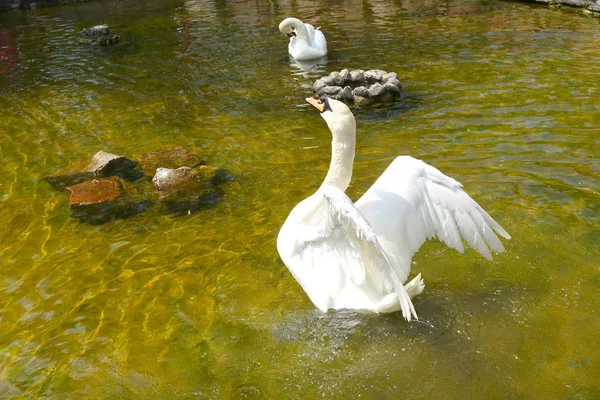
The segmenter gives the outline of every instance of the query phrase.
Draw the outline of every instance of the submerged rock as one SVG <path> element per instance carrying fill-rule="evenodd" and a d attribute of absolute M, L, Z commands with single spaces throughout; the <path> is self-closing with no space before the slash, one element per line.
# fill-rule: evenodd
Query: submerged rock
<path fill-rule="evenodd" d="M 94 224 L 104 223 L 116 219 L 130 217 L 146 210 L 155 204 L 159 205 L 157 212 L 171 214 L 184 215 L 214 206 L 224 198 L 223 190 L 216 187 L 234 178 L 227 171 L 214 167 L 205 165 L 205 159 L 196 154 L 181 148 L 172 148 L 138 156 L 139 163 L 117 155 L 101 151 L 95 154 L 91 160 L 78 160 L 55 176 L 44 178 L 55 188 L 68 190 L 72 215 L 81 221 Z"/>
<path fill-rule="evenodd" d="M 106 179 L 95 179 L 83 182 L 66 188 L 70 195 L 69 204 L 72 206 L 80 206 L 101 203 L 118 199 L 122 195 L 121 186 L 115 178 L 108 178 Z"/>
<path fill-rule="evenodd" d="M 120 36 L 115 34 L 110 30 L 106 24 L 98 25 L 91 28 L 84 28 L 79 34 L 78 43 L 83 44 L 87 44 L 97 46 L 107 46 L 119 43 L 120 39 Z"/>
<path fill-rule="evenodd" d="M 160 199 L 161 212 L 175 217 L 188 215 L 207 209 L 214 207 L 224 199 L 224 192 L 222 188 L 211 188 L 199 191 L 193 191 L 185 192 L 181 191 L 172 193 Z"/>
<path fill-rule="evenodd" d="M 78 160 L 57 173 L 56 175 L 44 178 L 53 188 L 61 190 L 68 186 L 70 186 L 99 177 L 103 177 L 118 176 L 128 181 L 135 181 L 141 178 L 143 174 L 136 166 L 135 162 L 124 157 L 102 151 L 98 151 L 91 160 L 87 159 Z"/>
<path fill-rule="evenodd" d="M 102 151 L 98 151 L 92 158 L 91 163 L 87 166 L 85 170 L 93 173 L 99 176 L 110 176 L 122 174 L 125 172 L 133 170 L 137 164 L 133 161 L 121 156 L 116 155 Z"/>
<path fill-rule="evenodd" d="M 176 169 L 158 168 L 156 174 L 152 180 L 153 185 L 156 187 L 160 196 L 159 201 L 162 207 L 162 211 L 168 214 L 183 215 L 190 214 L 216 205 L 223 199 L 224 195 L 223 189 L 216 187 L 234 178 L 224 170 L 209 166 L 203 165 L 196 168 L 182 167 Z"/>
<path fill-rule="evenodd" d="M 193 168 L 206 164 L 206 159 L 195 153 L 179 147 L 175 147 L 144 154 L 135 158 L 139 167 L 147 176 L 151 176 L 155 175 L 157 168 L 166 168 L 173 169 L 185 166 Z"/>
<path fill-rule="evenodd" d="M 353 91 L 353 99 L 355 104 L 359 106 L 364 106 L 372 104 L 375 100 L 369 95 L 368 88 L 364 86 L 357 86 Z"/>
<path fill-rule="evenodd" d="M 116 219 L 127 218 L 147 210 L 153 203 L 144 196 L 140 196 L 130 185 L 122 181 L 118 178 L 110 178 L 92 179 L 66 188 L 69 193 L 69 202 L 71 209 L 72 216 L 83 222 L 94 224 L 101 224 Z"/>
<path fill-rule="evenodd" d="M 227 182 L 233 181 L 235 180 L 234 176 L 230 174 L 227 170 L 208 165 L 204 165 L 197 168 L 200 175 L 200 180 L 210 184 L 214 186 L 220 185 Z"/>
<path fill-rule="evenodd" d="M 186 166 L 184 166 L 176 169 L 162 168 L 157 168 L 156 173 L 152 180 L 153 185 L 157 188 L 159 192 L 167 194 L 182 190 L 189 190 L 197 188 L 200 184 L 198 171 Z"/>

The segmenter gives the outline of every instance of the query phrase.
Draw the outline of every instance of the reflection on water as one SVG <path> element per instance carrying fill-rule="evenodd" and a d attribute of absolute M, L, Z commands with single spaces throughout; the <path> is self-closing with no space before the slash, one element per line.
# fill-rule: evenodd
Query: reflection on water
<path fill-rule="evenodd" d="M 600 24 L 595 20 L 520 3 L 469 0 L 453 1 L 274 2 L 153 0 L 146 2 L 96 2 L 0 14 L 0 222 L 0 398 L 99 398 L 432 398 L 498 397 L 591 399 L 599 397 L 598 307 L 600 238 L 599 162 L 600 88 L 597 77 Z M 322 119 L 304 104 L 315 78 L 344 68 L 396 70 L 408 94 L 400 104 L 357 110 L 358 146 L 350 197 L 358 198 L 397 154 L 409 154 L 427 161 L 462 182 L 469 193 L 513 235 L 505 253 L 488 262 L 470 250 L 463 256 L 430 241 L 416 256 L 413 271 L 423 273 L 427 289 L 414 303 L 421 320 L 407 324 L 400 316 L 348 311 L 323 314 L 316 311 L 279 259 L 274 245 L 278 229 L 293 206 L 317 188 L 329 164 L 329 134 Z M 132 157 L 176 145 L 194 151 L 234 174 L 219 205 L 179 219 L 148 213 L 96 226 L 81 224 L 69 214 L 67 197 L 42 180 L 76 159 L 88 157 L 100 149 Z M 326 60 L 301 65 L 287 57 L 287 38 L 277 31 L 279 21 L 292 15 L 323 29 L 330 51 Z M 117 47 L 97 49 L 76 45 L 77 31 L 103 21 L 124 39 Z"/>
<path fill-rule="evenodd" d="M 292 68 L 292 75 L 301 77 L 307 80 L 316 80 L 319 78 L 328 74 L 326 67 L 328 60 L 327 56 L 318 59 L 312 60 L 297 60 L 290 56 L 289 59 L 289 63 Z"/>

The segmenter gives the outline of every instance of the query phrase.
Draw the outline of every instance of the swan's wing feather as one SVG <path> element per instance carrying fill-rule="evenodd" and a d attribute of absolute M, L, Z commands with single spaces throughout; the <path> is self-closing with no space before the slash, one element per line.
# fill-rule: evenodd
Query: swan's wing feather
<path fill-rule="evenodd" d="M 312 43 L 314 41 L 315 33 L 315 29 L 312 24 L 307 23 L 303 24 L 305 25 L 307 32 L 308 39 L 309 43 Z"/>
<path fill-rule="evenodd" d="M 464 253 L 463 239 L 474 249 L 487 258 L 491 259 L 490 248 L 498 253 L 505 250 L 495 233 L 509 239 L 510 235 L 462 189 L 462 185 L 433 167 L 419 160 L 406 156 L 396 158 L 396 159 L 357 203 L 358 208 L 371 225 L 384 245 L 389 247 L 388 254 L 392 254 L 392 260 L 402 267 L 407 277 L 410 270 L 410 259 L 426 239 L 436 237 L 448 246 Z"/>
<path fill-rule="evenodd" d="M 313 48 L 317 51 L 323 52 L 327 53 L 327 45 L 325 37 L 322 31 L 320 31 L 320 27 L 315 29 L 312 24 L 305 23 L 307 31 L 308 38 L 308 42 L 312 48 Z"/>
<path fill-rule="evenodd" d="M 419 162 L 423 167 L 423 173 L 422 178 L 425 182 L 426 192 L 422 197 L 429 197 L 437 214 L 442 214 L 444 218 L 439 226 L 435 226 L 435 233 L 437 237 L 450 247 L 457 249 L 460 253 L 464 250 L 461 237 L 474 249 L 488 259 L 492 258 L 489 248 L 498 253 L 503 252 L 504 248 L 493 230 L 509 240 L 511 236 L 477 203 L 462 189 L 462 185 L 454 179 L 446 176 L 435 168 L 423 162 Z"/>
<path fill-rule="evenodd" d="M 365 274 L 364 269 L 368 267 L 375 268 L 386 275 L 390 274 L 393 278 L 394 286 L 397 295 L 400 302 L 403 315 L 406 319 L 410 321 L 412 315 L 417 318 L 413 305 L 402 283 L 394 272 L 393 266 L 387 256 L 385 251 L 379 242 L 375 233 L 367 221 L 345 193 L 336 187 L 324 185 L 321 190 L 329 205 L 329 215 L 342 225 L 344 233 L 346 233 L 350 243 L 357 243 L 361 248 L 360 254 L 363 261 L 362 269 L 359 276 L 363 280 L 359 283 L 355 281 L 358 285 L 364 281 Z"/>
<path fill-rule="evenodd" d="M 352 280 L 355 285 L 360 286 L 364 284 L 368 274 L 374 270 L 385 276 L 389 276 L 400 303 L 403 315 L 408 321 L 413 316 L 417 318 L 413 305 L 401 281 L 394 273 L 392 265 L 369 223 L 364 218 L 345 193 L 336 187 L 323 185 L 317 193 L 325 201 L 311 211 L 311 221 L 304 225 L 304 229 L 298 229 L 297 234 L 295 254 L 302 254 L 302 264 L 343 271 Z"/>

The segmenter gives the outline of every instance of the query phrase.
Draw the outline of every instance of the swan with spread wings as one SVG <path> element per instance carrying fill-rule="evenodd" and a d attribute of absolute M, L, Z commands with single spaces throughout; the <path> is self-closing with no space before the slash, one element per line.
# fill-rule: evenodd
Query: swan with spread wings
<path fill-rule="evenodd" d="M 423 291 L 424 284 L 420 274 L 406 284 L 413 256 L 426 239 L 436 237 L 448 246 L 463 253 L 463 240 L 486 258 L 491 259 L 490 248 L 499 254 L 505 250 L 496 233 L 509 240 L 511 236 L 462 189 L 461 184 L 424 162 L 409 156 L 397 157 L 358 201 L 354 204 L 345 193 L 351 179 L 356 139 L 356 121 L 350 109 L 343 102 L 326 98 L 319 99 L 307 98 L 308 103 L 320 112 L 332 133 L 332 156 L 328 172 L 322 184 L 315 193 L 294 207 L 281 229 L 277 239 L 277 247 L 280 257 L 316 307 L 325 312 L 329 309 L 364 309 L 382 313 L 401 311 L 405 319 L 418 318 L 411 299 Z"/>

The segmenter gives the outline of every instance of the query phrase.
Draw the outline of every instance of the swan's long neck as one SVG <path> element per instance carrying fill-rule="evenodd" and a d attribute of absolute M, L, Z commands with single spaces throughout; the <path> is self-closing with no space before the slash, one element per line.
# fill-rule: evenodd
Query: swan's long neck
<path fill-rule="evenodd" d="M 280 32 L 285 27 L 290 26 L 295 29 L 296 39 L 304 41 L 308 40 L 308 32 L 306 27 L 304 23 L 296 18 L 287 18 L 281 22 L 280 27 Z"/>
<path fill-rule="evenodd" d="M 353 118 L 343 121 L 331 122 L 327 121 L 333 136 L 332 145 L 332 155 L 329 169 L 326 177 L 323 182 L 323 185 L 331 185 L 345 191 L 351 181 L 352 173 L 352 168 L 355 154 L 356 132 L 355 120 Z"/>

